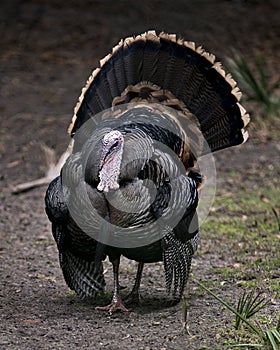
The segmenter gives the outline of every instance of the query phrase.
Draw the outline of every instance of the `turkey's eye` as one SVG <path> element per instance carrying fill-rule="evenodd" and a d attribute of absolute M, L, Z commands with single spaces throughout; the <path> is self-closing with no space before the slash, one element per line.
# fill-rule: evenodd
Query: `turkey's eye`
<path fill-rule="evenodd" d="M 108 143 L 109 142 L 108 139 L 103 138 L 102 142 L 105 147 Z"/>

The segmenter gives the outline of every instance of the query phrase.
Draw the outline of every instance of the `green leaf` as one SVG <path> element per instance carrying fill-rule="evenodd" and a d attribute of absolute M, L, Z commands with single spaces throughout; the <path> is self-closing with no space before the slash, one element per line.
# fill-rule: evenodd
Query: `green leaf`
<path fill-rule="evenodd" d="M 261 339 L 265 340 L 266 338 L 264 334 L 251 322 L 249 321 L 235 309 L 222 299 L 205 286 L 201 283 L 195 279 L 194 280 L 195 282 L 210 294 L 217 300 L 221 303 L 228 309 L 236 315 L 241 318 L 242 321 L 247 324 L 252 331 L 258 335 Z"/>
<path fill-rule="evenodd" d="M 260 348 L 264 346 L 265 345 L 259 344 L 247 344 L 243 343 L 245 344 L 240 344 L 228 345 L 232 348 L 236 348 L 241 347 L 239 348 L 244 347 L 255 347 L 253 348 L 257 347 Z"/>
<path fill-rule="evenodd" d="M 274 338 L 273 332 L 270 330 L 268 330 L 265 332 L 269 341 L 269 342 L 272 346 L 273 350 L 279 350 L 279 348 Z"/>
<path fill-rule="evenodd" d="M 266 298 L 260 298 L 260 297 L 262 293 L 261 292 L 255 293 L 255 291 L 251 290 L 247 295 L 245 291 L 238 301 L 237 310 L 238 313 L 242 315 L 247 319 L 251 317 L 259 311 L 266 307 L 269 302 L 264 299 Z M 237 315 L 236 316 L 235 328 L 238 330 L 241 322 L 241 318 Z"/>
<path fill-rule="evenodd" d="M 276 93 L 277 90 L 280 85 L 280 79 L 273 83 L 273 84 L 269 82 L 266 63 L 264 59 L 260 57 L 254 58 L 254 65 L 253 69 L 249 66 L 245 58 L 236 53 L 234 59 L 229 60 L 229 63 L 233 72 L 236 77 L 236 79 L 244 89 L 247 95 L 247 99 L 250 101 L 254 101 L 262 106 L 263 111 L 267 117 L 278 115 L 280 109 L 279 100 Z"/>
<path fill-rule="evenodd" d="M 280 334 L 276 328 L 275 330 L 271 330 L 271 332 L 279 343 L 280 343 Z"/>

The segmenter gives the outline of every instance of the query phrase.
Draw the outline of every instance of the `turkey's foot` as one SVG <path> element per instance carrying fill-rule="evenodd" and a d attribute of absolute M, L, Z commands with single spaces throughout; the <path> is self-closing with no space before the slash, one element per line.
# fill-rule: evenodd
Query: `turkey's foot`
<path fill-rule="evenodd" d="M 118 296 L 115 301 L 113 297 L 113 299 L 112 301 L 109 305 L 103 306 L 98 306 L 94 309 L 104 311 L 108 311 L 111 316 L 114 312 L 119 311 L 125 312 L 129 312 L 129 311 L 125 306 L 120 296 Z"/>
<path fill-rule="evenodd" d="M 120 290 L 126 289 L 127 287 L 128 286 L 119 285 L 118 289 L 119 287 L 119 291 Z"/>
<path fill-rule="evenodd" d="M 125 300 L 126 304 L 131 305 L 140 305 L 140 302 L 141 298 L 139 292 L 137 291 L 132 290 L 125 298 Z"/>

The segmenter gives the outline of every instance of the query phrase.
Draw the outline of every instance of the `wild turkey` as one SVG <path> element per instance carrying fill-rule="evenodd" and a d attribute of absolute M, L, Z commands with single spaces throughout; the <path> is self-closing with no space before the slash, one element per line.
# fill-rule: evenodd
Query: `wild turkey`
<path fill-rule="evenodd" d="M 249 121 L 246 111 L 238 102 L 241 95 L 230 75 L 226 74 L 213 55 L 209 54 L 192 42 L 187 42 L 172 35 L 151 31 L 122 41 L 100 63 L 100 67 L 93 71 L 77 103 L 69 130 L 72 140 L 73 153 L 67 160 L 59 177 L 52 181 L 46 193 L 46 212 L 52 224 L 52 231 L 58 247 L 60 263 L 66 283 L 81 297 L 95 297 L 98 292 L 103 291 L 105 285 L 102 262 L 107 255 L 113 264 L 114 276 L 114 291 L 111 305 L 99 308 L 112 312 L 119 310 L 127 311 L 120 297 L 118 272 L 121 255 L 140 263 L 131 297 L 138 300 L 140 281 L 144 263 L 163 261 L 164 265 L 167 291 L 177 300 L 182 296 L 188 277 L 192 258 L 199 242 L 199 230 L 196 210 L 198 203 L 198 189 L 202 178 L 200 174 L 192 169 L 198 157 L 204 154 L 243 143 L 249 137 L 245 128 Z"/>

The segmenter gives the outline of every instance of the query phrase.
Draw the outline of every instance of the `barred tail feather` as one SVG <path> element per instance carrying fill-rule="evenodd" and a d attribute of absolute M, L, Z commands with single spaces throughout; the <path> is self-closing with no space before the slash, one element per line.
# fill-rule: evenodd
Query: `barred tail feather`
<path fill-rule="evenodd" d="M 182 296 L 188 279 L 189 273 L 191 266 L 192 257 L 197 248 L 198 243 L 199 239 L 199 233 L 193 238 L 184 243 L 176 238 L 173 232 L 171 232 L 164 236 L 163 241 L 164 241 L 163 246 L 163 260 L 165 272 L 166 288 L 168 294 L 171 294 L 172 283 L 173 285 L 172 297 L 175 299 L 180 299 Z"/>
<path fill-rule="evenodd" d="M 154 31 L 149 31 L 140 35 L 122 40 L 113 48 L 111 53 L 100 61 L 100 67 L 94 70 L 84 88 L 74 111 L 74 115 L 68 131 L 73 135 L 85 121 L 113 105 L 113 101 L 127 91 L 123 104 L 129 102 L 135 94 L 132 88 L 143 83 L 153 89 L 156 85 L 163 95 L 166 94 L 166 101 L 172 95 L 177 102 L 180 110 L 182 105 L 198 120 L 202 132 L 212 151 L 218 150 L 245 142 L 248 136 L 245 128 L 249 121 L 249 117 L 245 110 L 239 103 L 241 94 L 230 74 L 226 74 L 221 64 L 217 62 L 215 56 L 206 52 L 201 46 L 197 46 L 192 42 L 187 42 L 176 36 L 163 33 L 158 34 Z M 218 132 L 223 129 L 222 135 Z M 140 94 L 137 99 L 142 99 Z M 162 103 L 159 98 L 158 103 Z"/>
<path fill-rule="evenodd" d="M 102 262 L 97 270 L 96 265 L 94 261 L 87 261 L 83 259 L 76 256 L 68 250 L 64 250 L 63 252 L 59 254 L 60 262 L 64 277 L 66 282 L 70 289 L 74 290 L 80 298 L 90 297 L 95 298 L 98 293 L 104 291 L 105 283 L 103 272 L 103 267 Z"/>

